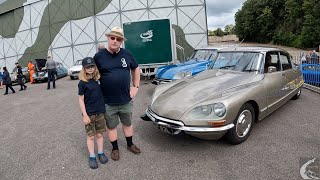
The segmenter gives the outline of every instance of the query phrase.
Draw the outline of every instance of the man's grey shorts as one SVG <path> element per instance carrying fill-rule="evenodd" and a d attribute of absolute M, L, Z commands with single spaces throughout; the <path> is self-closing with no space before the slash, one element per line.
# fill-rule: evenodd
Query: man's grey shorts
<path fill-rule="evenodd" d="M 105 116 L 106 124 L 108 129 L 112 129 L 116 128 L 119 124 L 119 118 L 121 122 L 121 123 L 126 126 L 131 126 L 132 114 L 133 103 L 131 100 L 129 103 L 122 105 L 111 105 L 105 104 L 106 112 L 105 111 Z"/>

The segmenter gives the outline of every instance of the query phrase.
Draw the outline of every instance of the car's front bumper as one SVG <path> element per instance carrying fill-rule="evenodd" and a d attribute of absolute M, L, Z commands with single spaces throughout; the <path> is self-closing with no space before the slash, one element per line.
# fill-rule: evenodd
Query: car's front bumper
<path fill-rule="evenodd" d="M 69 71 L 68 74 L 70 76 L 75 77 L 79 77 L 80 71 L 72 71 L 74 72 Z"/>
<path fill-rule="evenodd" d="M 234 124 L 229 124 L 224 126 L 218 127 L 203 127 L 191 126 L 187 126 L 182 122 L 173 120 L 158 116 L 158 115 L 148 108 L 145 113 L 152 122 L 156 125 L 162 126 L 171 129 L 175 130 L 173 134 L 178 134 L 183 131 L 188 134 L 190 134 L 201 138 L 208 139 L 217 139 L 221 137 L 223 135 L 230 129 L 234 127 Z"/>
<path fill-rule="evenodd" d="M 47 80 L 47 77 L 43 76 L 44 77 L 33 77 L 34 80 L 39 81 L 43 81 Z"/>

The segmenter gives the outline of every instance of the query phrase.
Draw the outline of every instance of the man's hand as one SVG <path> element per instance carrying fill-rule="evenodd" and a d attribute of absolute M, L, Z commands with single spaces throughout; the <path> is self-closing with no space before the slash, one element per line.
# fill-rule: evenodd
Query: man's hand
<path fill-rule="evenodd" d="M 91 124 L 89 123 L 91 122 L 89 116 L 83 116 L 83 121 L 85 125 Z"/>
<path fill-rule="evenodd" d="M 136 87 L 130 87 L 130 96 L 131 98 L 135 97 L 138 91 L 138 88 Z"/>

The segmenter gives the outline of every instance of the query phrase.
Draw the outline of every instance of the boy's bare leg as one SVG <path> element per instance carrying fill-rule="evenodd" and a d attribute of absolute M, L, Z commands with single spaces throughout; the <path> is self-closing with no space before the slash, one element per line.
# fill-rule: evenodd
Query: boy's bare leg
<path fill-rule="evenodd" d="M 87 136 L 87 142 L 88 150 L 90 154 L 90 155 L 94 155 L 94 136 Z"/>
<path fill-rule="evenodd" d="M 98 152 L 103 152 L 103 135 L 101 133 L 97 133 L 96 136 L 97 145 L 98 149 Z"/>

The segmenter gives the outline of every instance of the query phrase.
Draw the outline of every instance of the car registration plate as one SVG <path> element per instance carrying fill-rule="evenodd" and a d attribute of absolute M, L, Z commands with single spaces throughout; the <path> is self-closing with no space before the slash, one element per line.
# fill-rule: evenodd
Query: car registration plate
<path fill-rule="evenodd" d="M 156 125 L 157 128 L 162 131 L 168 134 L 169 134 L 173 135 L 174 134 L 176 130 L 170 128 L 160 125 Z"/>

